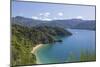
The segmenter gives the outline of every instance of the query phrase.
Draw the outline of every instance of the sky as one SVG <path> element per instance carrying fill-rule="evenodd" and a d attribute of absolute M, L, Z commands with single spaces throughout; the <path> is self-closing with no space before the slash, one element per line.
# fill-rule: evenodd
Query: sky
<path fill-rule="evenodd" d="M 12 4 L 12 17 L 19 16 L 21 16 L 34 19 L 43 20 L 48 20 L 46 21 L 61 19 L 74 19 L 72 18 L 76 19 L 91 20 L 95 20 L 95 6 L 91 6 L 77 5 L 65 4 L 67 5 L 63 4 L 60 4 L 46 3 L 29 2 L 25 2 L 13 1 Z"/>

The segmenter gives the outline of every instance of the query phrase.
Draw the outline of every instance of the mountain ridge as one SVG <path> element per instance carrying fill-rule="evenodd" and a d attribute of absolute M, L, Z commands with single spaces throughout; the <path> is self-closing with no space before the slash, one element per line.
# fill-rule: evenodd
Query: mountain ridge
<path fill-rule="evenodd" d="M 66 28 L 79 29 L 84 29 L 95 30 L 96 25 L 96 21 L 94 20 L 86 20 L 73 18 L 71 19 L 57 20 L 46 21 L 42 20 L 37 20 L 30 18 L 28 18 L 20 16 L 15 16 L 17 17 L 12 17 L 12 23 L 25 26 L 29 27 L 40 26 L 50 26 L 54 27 L 58 26 L 56 27 Z"/>

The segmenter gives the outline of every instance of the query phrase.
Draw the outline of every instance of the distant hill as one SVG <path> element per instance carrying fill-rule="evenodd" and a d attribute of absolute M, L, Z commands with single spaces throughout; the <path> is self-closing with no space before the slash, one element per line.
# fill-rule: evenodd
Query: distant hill
<path fill-rule="evenodd" d="M 66 20 L 55 20 L 48 23 L 42 23 L 37 26 L 51 26 L 55 27 L 55 26 L 64 28 L 68 28 L 79 29 L 84 29 L 95 30 L 96 24 L 95 20 L 88 20 L 74 19 L 70 19 Z"/>
<path fill-rule="evenodd" d="M 43 22 L 39 20 L 30 19 L 32 18 L 27 18 L 19 16 L 17 16 L 12 18 L 12 23 L 25 26 L 32 27 L 37 25 Z"/>
<path fill-rule="evenodd" d="M 26 26 L 30 27 L 37 26 L 49 26 L 56 27 L 67 28 L 80 29 L 84 29 L 95 30 L 96 25 L 96 21 L 94 20 L 87 20 L 77 19 L 73 19 L 59 20 L 46 21 L 31 19 L 32 18 L 27 18 L 19 16 L 14 17 L 12 19 L 12 23 Z"/>
<path fill-rule="evenodd" d="M 45 26 L 45 25 L 48 26 L 57 26 L 65 28 L 70 28 L 75 26 L 82 22 L 82 20 L 78 19 L 70 19 L 66 20 L 54 20 L 49 23 L 44 23 L 39 25 L 42 26 L 40 25 Z"/>
<path fill-rule="evenodd" d="M 83 29 L 96 30 L 96 21 L 92 21 L 94 20 L 90 21 L 85 21 L 81 23 L 80 23 L 74 27 L 72 28 L 81 29 L 79 28 Z"/>

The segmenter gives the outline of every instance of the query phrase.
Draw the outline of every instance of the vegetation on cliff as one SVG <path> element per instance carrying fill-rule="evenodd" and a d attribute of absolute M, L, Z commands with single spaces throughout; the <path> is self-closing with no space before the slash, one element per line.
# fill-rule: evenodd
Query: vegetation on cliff
<path fill-rule="evenodd" d="M 63 28 L 53 27 L 46 27 L 48 26 L 42 27 L 31 27 L 31 28 L 19 25 L 13 24 L 12 26 L 12 30 L 11 45 L 11 49 L 12 47 L 11 52 L 12 53 L 11 56 L 12 60 L 11 58 L 11 64 L 12 66 L 19 65 L 35 64 L 36 64 L 36 57 L 35 55 L 31 53 L 32 48 L 36 46 L 38 44 L 40 44 L 43 43 L 41 44 L 50 43 L 56 42 L 56 36 L 62 36 L 60 37 L 64 36 L 68 36 L 72 34 L 66 30 L 62 29 Z"/>

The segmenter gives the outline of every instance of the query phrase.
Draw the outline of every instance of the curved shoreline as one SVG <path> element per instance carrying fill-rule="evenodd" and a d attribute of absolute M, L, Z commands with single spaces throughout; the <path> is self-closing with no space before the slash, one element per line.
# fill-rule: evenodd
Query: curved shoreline
<path fill-rule="evenodd" d="M 32 51 L 30 52 L 34 54 L 38 48 L 42 46 L 44 44 L 38 44 L 37 46 L 33 47 Z"/>
<path fill-rule="evenodd" d="M 33 47 L 32 51 L 30 52 L 33 54 L 35 54 L 36 50 L 42 46 L 44 44 L 37 44 L 37 46 Z M 39 60 L 35 62 L 38 64 L 42 64 L 41 63 Z M 37 57 L 36 56 L 36 58 L 37 58 Z"/>

